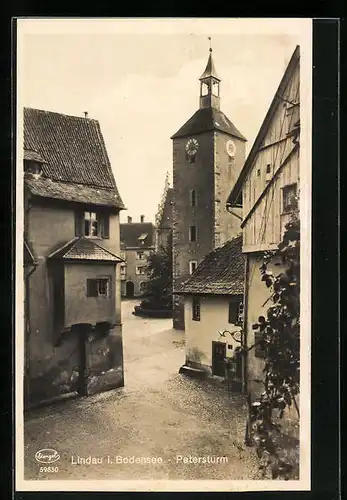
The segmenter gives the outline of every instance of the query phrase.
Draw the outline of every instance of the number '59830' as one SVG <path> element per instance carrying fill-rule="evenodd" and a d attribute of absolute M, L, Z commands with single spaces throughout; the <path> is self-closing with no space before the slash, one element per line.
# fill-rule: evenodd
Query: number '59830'
<path fill-rule="evenodd" d="M 58 466 L 41 466 L 40 468 L 40 472 L 43 473 L 53 473 L 58 472 L 59 468 Z"/>

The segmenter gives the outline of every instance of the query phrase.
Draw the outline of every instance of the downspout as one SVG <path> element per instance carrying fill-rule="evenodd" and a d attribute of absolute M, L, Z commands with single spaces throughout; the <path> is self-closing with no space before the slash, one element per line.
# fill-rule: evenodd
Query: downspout
<path fill-rule="evenodd" d="M 248 314 L 248 291 L 249 269 L 249 256 L 250 255 L 246 254 L 245 265 L 245 276 L 244 295 L 243 318 L 243 340 L 242 338 L 243 344 L 244 349 L 245 347 L 244 355 L 242 359 L 243 364 L 242 369 L 242 388 L 244 393 L 247 394 L 248 388 L 248 378 L 247 374 L 248 358 L 248 353 L 247 349 L 248 345 L 247 324 L 248 324 L 247 320 Z"/>
<path fill-rule="evenodd" d="M 38 265 L 35 261 L 32 268 L 29 272 L 25 277 L 25 380 L 26 390 L 25 392 L 28 398 L 27 403 L 30 404 L 30 365 L 29 342 L 31 333 L 30 318 L 30 293 L 29 278 L 37 268 Z"/>
<path fill-rule="evenodd" d="M 30 365 L 30 361 L 29 342 L 31 334 L 30 313 L 30 295 L 29 278 L 38 267 L 38 263 L 34 259 L 32 269 L 25 276 L 25 312 L 24 310 L 25 318 L 25 354 L 24 352 L 25 360 L 25 378 L 25 392 L 28 399 L 27 403 L 30 404 Z M 30 200 L 28 206 L 25 212 L 24 221 L 24 237 L 24 242 L 28 233 L 28 215 L 31 207 Z"/>

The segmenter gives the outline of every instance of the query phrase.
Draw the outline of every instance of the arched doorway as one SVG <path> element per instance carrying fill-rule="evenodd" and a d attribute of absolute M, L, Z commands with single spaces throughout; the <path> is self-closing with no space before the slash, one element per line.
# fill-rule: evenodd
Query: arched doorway
<path fill-rule="evenodd" d="M 134 283 L 131 281 L 127 281 L 126 284 L 126 297 L 134 297 Z"/>

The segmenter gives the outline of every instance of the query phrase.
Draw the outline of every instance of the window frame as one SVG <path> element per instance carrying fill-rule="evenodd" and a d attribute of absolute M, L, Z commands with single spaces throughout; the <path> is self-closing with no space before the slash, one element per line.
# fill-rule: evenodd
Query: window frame
<path fill-rule="evenodd" d="M 86 283 L 86 297 L 91 298 L 111 298 L 111 278 L 108 276 L 99 276 L 101 277 L 91 278 L 87 278 Z M 106 293 L 100 293 L 100 286 L 101 282 L 106 282 Z M 96 294 L 95 294 L 91 292 L 91 288 L 92 282 L 95 286 L 96 292 Z"/>
<path fill-rule="evenodd" d="M 192 320 L 195 321 L 200 321 L 201 319 L 201 303 L 200 296 L 196 295 L 193 295 L 192 298 Z"/>
<path fill-rule="evenodd" d="M 189 263 L 189 274 L 192 275 L 196 270 L 198 266 L 198 264 L 196 260 L 190 260 Z M 192 269 L 193 265 L 195 265 L 195 269 L 193 271 Z"/>
<path fill-rule="evenodd" d="M 192 242 L 196 242 L 197 240 L 197 227 L 196 225 L 193 225 L 189 226 L 189 241 Z M 192 228 L 194 228 L 194 234 L 195 238 L 193 240 L 192 237 Z"/>
<path fill-rule="evenodd" d="M 298 208 L 298 201 L 297 197 L 298 193 L 298 184 L 296 181 L 295 183 L 291 183 L 286 185 L 281 188 L 282 190 L 282 214 L 286 214 L 290 213 Z M 290 189 L 291 188 L 295 187 L 295 202 L 296 203 L 292 204 L 285 205 L 286 195 Z"/>
<path fill-rule="evenodd" d="M 241 297 L 231 297 L 229 298 L 228 307 L 228 322 L 229 324 L 233 324 L 235 326 L 242 326 L 243 320 L 243 298 Z M 233 322 L 232 319 L 236 319 Z"/>
<path fill-rule="evenodd" d="M 97 212 L 85 210 L 83 215 L 84 221 L 84 225 L 83 229 L 84 237 L 89 238 L 98 238 L 100 233 L 100 219 Z M 92 230 L 92 224 L 96 222 L 96 234 L 91 234 Z M 86 225 L 88 221 L 89 225 L 89 234 L 87 234 L 86 229 Z M 87 214 L 89 214 L 89 219 L 87 218 Z M 94 216 L 96 217 L 91 217 Z"/>
<path fill-rule="evenodd" d="M 142 266 L 136 266 L 135 270 L 135 274 L 138 276 L 145 276 L 146 274 L 146 266 L 144 265 L 140 265 Z M 139 272 L 140 267 L 142 269 L 144 269 L 144 272 Z"/>
<path fill-rule="evenodd" d="M 193 208 L 197 207 L 197 193 L 196 189 L 191 189 L 190 192 L 190 206 Z"/>
<path fill-rule="evenodd" d="M 136 251 L 136 260 L 142 260 L 140 261 L 146 260 L 146 256 L 144 251 Z M 141 257 L 139 256 L 140 254 L 141 256 Z"/>

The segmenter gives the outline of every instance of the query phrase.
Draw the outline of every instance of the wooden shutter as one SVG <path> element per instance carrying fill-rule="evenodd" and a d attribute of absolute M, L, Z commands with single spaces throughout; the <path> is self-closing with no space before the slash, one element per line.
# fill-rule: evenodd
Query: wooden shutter
<path fill-rule="evenodd" d="M 105 239 L 109 239 L 109 214 L 103 214 L 100 216 L 101 226 L 101 237 Z"/>
<path fill-rule="evenodd" d="M 238 311 L 239 303 L 236 301 L 232 299 L 229 302 L 229 317 L 228 321 L 233 324 L 236 325 L 238 321 Z"/>
<path fill-rule="evenodd" d="M 75 213 L 75 236 L 83 236 L 84 234 L 84 212 L 80 210 L 77 210 Z"/>
<path fill-rule="evenodd" d="M 87 279 L 87 297 L 97 297 L 98 295 L 97 284 L 97 280 L 95 279 Z"/>

